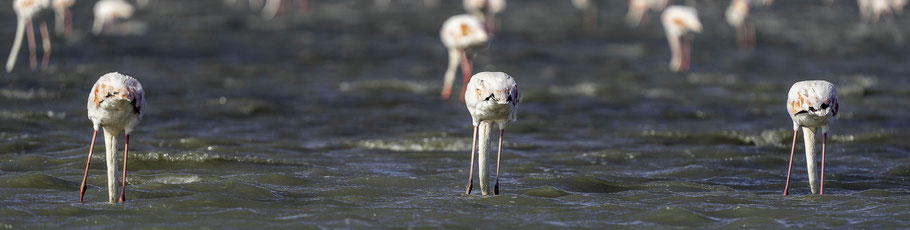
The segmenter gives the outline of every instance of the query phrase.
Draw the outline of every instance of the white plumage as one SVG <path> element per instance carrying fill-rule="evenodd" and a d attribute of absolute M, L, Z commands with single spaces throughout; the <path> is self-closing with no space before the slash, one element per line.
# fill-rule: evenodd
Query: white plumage
<path fill-rule="evenodd" d="M 87 103 L 88 117 L 93 123 L 94 131 L 85 173 L 80 192 L 80 203 L 86 188 L 86 181 L 98 128 L 103 128 L 105 140 L 105 144 L 108 178 L 109 202 L 114 202 L 115 192 L 116 160 L 116 137 L 121 134 L 125 135 L 123 183 L 119 202 L 125 201 L 125 185 L 128 148 L 130 134 L 143 117 L 143 112 L 146 108 L 143 89 L 140 83 L 134 78 L 116 72 L 105 74 L 95 83 L 89 94 Z"/>
<path fill-rule="evenodd" d="M 629 0 L 629 6 L 626 18 L 628 24 L 633 27 L 637 26 L 643 22 L 647 20 L 647 11 L 651 10 L 659 12 L 668 6 L 669 2 L 668 0 Z"/>
<path fill-rule="evenodd" d="M 55 34 L 67 36 L 71 30 L 71 17 L 72 17 L 70 8 L 75 4 L 76 0 L 53 0 L 51 6 L 55 14 Z"/>
<path fill-rule="evenodd" d="M 111 24 L 118 19 L 127 19 L 133 16 L 134 9 L 132 5 L 122 0 L 102 0 L 97 2 L 94 8 L 94 23 L 92 28 L 93 34 L 100 34 L 105 26 L 112 26 Z"/>
<path fill-rule="evenodd" d="M 496 177 L 493 195 L 499 194 L 499 165 L 501 157 L 502 141 L 505 125 L 516 120 L 517 109 L 521 96 L 514 78 L 503 72 L 482 72 L 473 76 L 468 84 L 464 97 L 467 108 L 472 117 L 472 123 L 474 127 L 471 155 L 471 163 L 468 183 L 466 187 L 466 194 L 470 194 L 473 187 L 473 175 L 474 151 L 476 145 L 478 154 L 478 169 L 482 195 L 488 195 L 488 188 L 486 164 L 487 156 L 487 147 L 490 137 L 490 131 L 494 123 L 498 124 L 500 132 L 497 160 Z"/>
<path fill-rule="evenodd" d="M 444 22 L 440 32 L 440 38 L 448 51 L 449 57 L 449 63 L 444 78 L 444 85 L 441 93 L 444 100 L 451 96 L 451 90 L 455 77 L 456 68 L 461 64 L 464 78 L 462 90 L 462 94 L 472 75 L 472 60 L 476 51 L 486 46 L 489 37 L 481 22 L 477 17 L 471 15 L 464 14 L 452 16 Z"/>
<path fill-rule="evenodd" d="M 794 135 L 790 158 L 784 195 L 787 195 L 789 190 L 789 180 L 793 156 L 795 150 L 796 136 L 801 127 L 803 131 L 806 153 L 807 166 L 811 191 L 819 194 L 823 194 L 823 187 L 825 152 L 827 135 L 830 123 L 838 117 L 839 105 L 835 86 L 830 82 L 818 80 L 811 81 L 803 81 L 795 83 L 791 88 L 788 94 L 787 106 L 788 112 L 793 122 Z M 815 135 L 818 128 L 821 128 L 823 133 L 821 179 L 816 178 L 817 173 L 815 159 Z"/>
<path fill-rule="evenodd" d="M 501 12 L 506 8 L 506 0 L 463 0 L 463 6 L 465 11 L 482 19 L 483 20 L 491 20 L 489 17 Z"/>
<path fill-rule="evenodd" d="M 664 10 L 661 18 L 672 53 L 670 65 L 670 69 L 675 72 L 687 71 L 690 65 L 689 61 L 691 49 L 691 43 L 690 38 L 686 37 L 694 33 L 700 33 L 702 30 L 702 25 L 699 20 L 697 11 L 694 7 L 673 5 Z"/>
<path fill-rule="evenodd" d="M 21 46 L 23 36 L 29 36 L 30 62 L 32 69 L 37 67 L 36 52 L 34 45 L 34 31 L 31 20 L 39 12 L 50 6 L 49 0 L 15 0 L 13 3 L 13 9 L 17 16 L 17 27 L 13 45 L 7 62 L 6 69 L 9 73 L 14 67 L 18 52 Z M 50 43 L 46 33 L 42 33 L 43 37 L 43 43 L 45 50 L 44 64 L 46 67 L 49 57 Z M 46 31 L 46 24 L 42 24 L 42 28 Z M 25 33 L 27 28 L 29 30 L 28 34 Z"/>

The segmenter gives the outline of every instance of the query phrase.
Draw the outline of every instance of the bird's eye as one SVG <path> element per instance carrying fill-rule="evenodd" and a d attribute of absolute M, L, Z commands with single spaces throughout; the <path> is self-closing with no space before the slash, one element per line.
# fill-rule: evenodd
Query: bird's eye
<path fill-rule="evenodd" d="M 491 94 L 483 100 L 488 101 L 492 98 L 494 98 L 494 96 L 495 95 Z"/>
<path fill-rule="evenodd" d="M 820 107 L 820 109 L 826 109 L 830 106 L 829 105 L 825 103 L 826 104 L 822 104 Z"/>
<path fill-rule="evenodd" d="M 108 95 L 107 93 L 106 97 L 110 97 L 115 95 L 117 93 L 113 92 L 108 92 Z"/>
<path fill-rule="evenodd" d="M 814 112 L 817 110 L 813 107 L 809 107 L 808 109 L 813 112 Z"/>

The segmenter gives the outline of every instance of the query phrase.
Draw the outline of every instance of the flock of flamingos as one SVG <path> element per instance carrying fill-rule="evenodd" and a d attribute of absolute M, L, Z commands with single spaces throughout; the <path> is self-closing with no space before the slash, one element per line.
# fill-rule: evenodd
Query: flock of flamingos
<path fill-rule="evenodd" d="M 484 196 L 489 193 L 487 178 L 487 148 L 493 124 L 498 124 L 499 136 L 494 195 L 499 193 L 499 165 L 504 129 L 508 123 L 516 120 L 517 109 L 521 96 L 515 79 L 508 74 L 500 72 L 482 72 L 474 74 L 472 68 L 472 58 L 486 48 L 496 29 L 495 15 L 506 8 L 506 0 L 463 0 L 463 6 L 468 14 L 451 16 L 442 25 L 440 35 L 442 42 L 448 50 L 449 58 L 441 94 L 444 100 L 451 96 L 457 68 L 461 67 L 463 78 L 461 97 L 472 117 L 474 128 L 472 136 L 471 163 L 465 194 L 470 194 L 473 187 L 475 149 L 477 153 L 480 190 Z M 92 122 L 94 130 L 84 177 L 80 191 L 80 202 L 82 202 L 86 187 L 86 179 L 98 130 L 103 127 L 105 144 L 108 178 L 109 202 L 115 202 L 116 152 L 117 135 L 125 134 L 122 181 L 119 202 L 125 202 L 125 191 L 128 147 L 130 134 L 142 118 L 145 104 L 143 87 L 135 78 L 118 73 L 108 73 L 99 78 L 89 93 L 87 104 L 88 117 Z M 791 150 L 784 195 L 788 194 L 791 168 L 799 128 L 803 131 L 811 193 L 823 194 L 825 149 L 829 126 L 838 116 L 839 105 L 835 86 L 826 80 L 797 81 L 788 91 L 787 110 L 793 122 L 794 135 Z M 630 26 L 636 26 L 646 19 L 649 11 L 662 11 L 660 20 L 663 25 L 671 51 L 670 70 L 676 72 L 687 71 L 690 64 L 691 40 L 695 34 L 703 31 L 697 9 L 691 6 L 673 5 L 667 0 L 630 0 L 627 21 Z M 45 9 L 53 10 L 56 16 L 55 33 L 65 37 L 71 32 L 71 8 L 77 0 L 13 0 L 13 7 L 18 19 L 15 39 L 6 67 L 9 73 L 14 67 L 23 36 L 27 37 L 30 54 L 30 68 L 38 68 L 33 17 Z M 754 30 L 748 22 L 749 7 L 769 7 L 774 0 L 731 0 L 726 12 L 728 24 L 736 28 L 738 45 L 746 47 L 755 45 Z M 93 33 L 100 34 L 118 20 L 130 19 L 135 5 L 143 8 L 150 0 L 138 0 L 134 3 L 123 0 L 98 0 L 94 8 Z M 866 20 L 877 21 L 884 15 L 900 14 L 907 0 L 857 0 L 860 15 Z M 281 0 L 250 0 L 250 6 L 262 6 L 262 14 L 265 19 L 273 17 L 283 5 Z M 584 11 L 584 24 L 596 23 L 596 6 L 589 0 L 572 0 L 572 5 Z M 42 67 L 47 68 L 51 51 L 47 22 L 41 21 L 40 28 L 43 50 Z M 821 178 L 817 179 L 815 156 L 815 136 L 820 127 L 822 136 Z M 425 5 L 434 6 L 439 4 L 439 0 L 424 0 Z M 375 0 L 377 6 L 388 4 L 390 0 Z M 305 7 L 311 4 L 306 0 L 299 0 L 298 4 Z M 225 0 L 225 4 L 232 4 L 238 0 Z"/>

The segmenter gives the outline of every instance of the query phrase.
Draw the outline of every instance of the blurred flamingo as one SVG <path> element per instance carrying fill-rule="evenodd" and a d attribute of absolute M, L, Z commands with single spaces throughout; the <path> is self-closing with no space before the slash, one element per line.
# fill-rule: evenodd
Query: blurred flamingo
<path fill-rule="evenodd" d="M 41 11 L 50 6 L 49 0 L 15 0 L 13 3 L 13 9 L 17 16 L 17 28 L 12 49 L 7 62 L 6 69 L 9 73 L 14 67 L 18 52 L 21 46 L 23 32 L 28 39 L 30 55 L 30 66 L 33 71 L 37 68 L 37 54 L 35 46 L 35 34 L 32 22 L 32 18 Z M 46 22 L 42 22 L 40 26 L 44 51 L 42 68 L 47 68 L 51 53 L 51 44 L 49 39 L 49 35 Z"/>
<path fill-rule="evenodd" d="M 573 6 L 578 9 L 583 11 L 584 16 L 583 17 L 583 24 L 587 30 L 594 30 L 597 26 L 597 6 L 590 0 L 571 0 Z"/>
<path fill-rule="evenodd" d="M 486 29 L 492 33 L 496 30 L 495 14 L 502 12 L 506 7 L 506 0 L 463 0 L 463 6 L 466 12 L 475 16 L 485 23 Z"/>
<path fill-rule="evenodd" d="M 748 20 L 750 8 L 749 0 L 732 0 L 730 5 L 726 11 L 726 18 L 728 23 L 736 29 L 736 40 L 737 44 L 740 49 L 750 49 L 754 47 L 755 43 L 755 33 L 754 28 Z"/>
<path fill-rule="evenodd" d="M 449 57 L 449 62 L 444 79 L 444 83 L 441 94 L 443 99 L 448 99 L 451 95 L 451 90 L 455 77 L 456 68 L 460 64 L 462 68 L 463 78 L 464 78 L 462 88 L 460 92 L 464 95 L 464 90 L 471 78 L 472 74 L 472 61 L 477 51 L 486 45 L 489 37 L 481 21 L 476 17 L 472 15 L 463 14 L 452 16 L 444 22 L 440 32 L 441 39 L 448 51 Z"/>
<path fill-rule="evenodd" d="M 70 8 L 75 4 L 76 0 L 53 0 L 52 8 L 55 13 L 55 33 L 60 36 L 68 37 L 71 31 L 72 27 L 72 13 Z"/>
<path fill-rule="evenodd" d="M 94 7 L 94 23 L 92 28 L 93 34 L 100 34 L 107 27 L 109 32 L 114 26 L 115 19 L 128 19 L 133 15 L 134 9 L 132 5 L 122 0 L 99 0 Z"/>
<path fill-rule="evenodd" d="M 632 27 L 636 27 L 642 23 L 647 23 L 648 19 L 647 15 L 647 11 L 651 10 L 659 12 L 668 6 L 670 0 L 629 0 L 629 8 L 627 13 L 626 18 L 628 25 Z"/>
<path fill-rule="evenodd" d="M 671 50 L 672 55 L 670 64 L 670 68 L 673 72 L 688 71 L 690 63 L 691 41 L 693 33 L 700 33 L 702 30 L 702 25 L 698 17 L 697 11 L 694 7 L 673 5 L 665 9 L 662 15 L 662 21 Z"/>

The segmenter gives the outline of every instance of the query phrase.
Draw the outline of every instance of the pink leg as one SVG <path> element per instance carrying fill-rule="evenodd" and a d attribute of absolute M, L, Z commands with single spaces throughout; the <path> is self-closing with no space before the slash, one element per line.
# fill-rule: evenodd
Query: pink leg
<path fill-rule="evenodd" d="M 500 128 L 500 135 L 498 147 L 497 164 L 496 171 L 496 175 L 494 189 L 494 195 L 498 195 L 499 193 L 499 181 L 498 183 L 501 156 L 502 144 L 504 130 Z"/>
<path fill-rule="evenodd" d="M 125 193 L 126 178 L 127 164 L 128 149 L 129 139 L 129 135 L 127 134 L 125 138 L 124 157 L 122 179 L 122 186 L 121 195 L 119 199 L 119 202 L 126 202 Z"/>
<path fill-rule="evenodd" d="M 598 21 L 597 17 L 598 15 L 596 6 L 591 5 L 593 6 L 589 6 L 589 8 L 585 10 L 584 17 L 584 21 L 585 27 L 588 31 L 592 31 L 596 30 Z"/>
<path fill-rule="evenodd" d="M 26 34 L 28 42 L 30 54 L 30 66 L 33 71 L 37 68 L 37 58 L 35 40 L 35 34 L 32 22 L 32 20 L 28 18 L 26 30 Z"/>
<path fill-rule="evenodd" d="M 104 22 L 104 32 L 107 34 L 113 34 L 114 32 L 114 27 L 113 29 L 114 23 L 113 25 L 113 20 L 108 20 Z"/>
<path fill-rule="evenodd" d="M 92 137 L 92 141 L 90 145 L 90 151 L 89 151 L 87 163 L 82 183 L 80 187 L 80 203 L 83 203 L 83 199 L 86 188 L 86 181 L 89 168 L 91 162 L 93 149 L 97 132 L 95 129 Z"/>
<path fill-rule="evenodd" d="M 691 41 L 689 41 L 682 37 L 680 37 L 681 51 L 681 56 L 682 54 L 680 65 L 679 72 L 687 72 L 689 68 L 690 64 L 690 60 L 691 56 L 690 52 L 691 48 Z"/>
<path fill-rule="evenodd" d="M 476 125 L 475 124 L 472 139 L 471 160 L 471 161 L 469 173 L 469 178 L 468 182 L 466 186 L 466 195 L 469 195 L 473 187 L 473 172 L 474 160 L 475 152 L 474 152 L 476 145 L 478 130 Z"/>
<path fill-rule="evenodd" d="M 823 190 L 824 186 L 823 187 L 824 182 L 825 162 L 826 143 L 827 133 L 823 133 L 822 156 L 821 173 L 820 182 L 820 186 L 819 195 L 823 194 Z"/>
<path fill-rule="evenodd" d="M 789 188 L 789 184 L 792 166 L 792 163 L 795 150 L 795 146 L 797 138 L 798 129 L 797 128 L 794 132 L 793 145 L 792 143 L 790 158 L 788 166 L 787 181 L 786 180 L 785 190 L 783 195 L 788 195 Z"/>
<path fill-rule="evenodd" d="M 468 84 L 473 74 L 472 71 L 472 61 L 462 49 L 461 54 L 461 64 L 463 76 L 463 83 L 461 91 L 461 95 L 460 99 L 462 103 L 466 100 L 464 98 L 467 84 Z"/>
<path fill-rule="evenodd" d="M 70 9 L 69 8 L 65 8 L 67 9 L 64 9 L 64 37 L 69 37 L 70 34 L 72 29 L 72 13 Z"/>
<path fill-rule="evenodd" d="M 47 69 L 48 67 L 50 58 L 52 51 L 50 44 L 50 38 L 47 23 L 42 21 L 40 31 L 42 38 L 44 48 L 44 52 L 42 60 L 42 69 Z"/>
<path fill-rule="evenodd" d="M 301 12 L 306 12 L 309 8 L 309 4 L 308 0 L 300 0 L 298 3 L 300 13 Z"/>

